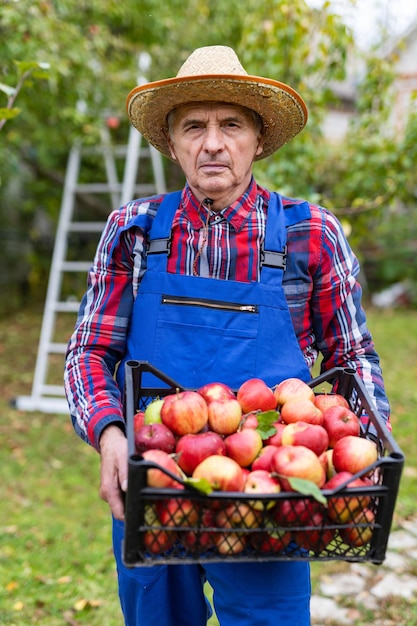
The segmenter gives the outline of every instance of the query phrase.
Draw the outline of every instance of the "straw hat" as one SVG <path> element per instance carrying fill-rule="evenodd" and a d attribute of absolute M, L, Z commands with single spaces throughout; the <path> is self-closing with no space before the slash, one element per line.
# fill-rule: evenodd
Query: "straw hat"
<path fill-rule="evenodd" d="M 249 75 L 244 69 L 234 51 L 227 46 L 209 46 L 196 49 L 183 64 L 176 77 L 149 83 L 138 86 L 129 93 L 126 104 L 128 116 L 133 125 L 147 141 L 165 155 L 171 158 L 166 137 L 168 112 L 181 105 L 192 102 L 213 101 L 240 105 L 255 110 L 262 118 L 264 129 L 264 150 L 258 158 L 264 158 L 272 154 L 301 131 L 307 122 L 307 109 L 305 103 L 298 93 L 287 85 L 272 79 Z"/>

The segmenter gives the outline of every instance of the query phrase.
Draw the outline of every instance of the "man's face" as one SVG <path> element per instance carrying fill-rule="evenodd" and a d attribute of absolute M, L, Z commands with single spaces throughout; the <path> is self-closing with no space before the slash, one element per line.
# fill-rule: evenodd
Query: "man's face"
<path fill-rule="evenodd" d="M 170 119 L 169 140 L 171 155 L 180 165 L 193 192 L 200 201 L 208 197 L 213 200 L 212 209 L 220 210 L 232 203 L 245 191 L 251 179 L 253 160 L 263 151 L 261 132 L 256 126 L 254 117 L 246 110 L 239 106 L 220 103 L 204 102 L 184 105 L 176 110 Z"/>

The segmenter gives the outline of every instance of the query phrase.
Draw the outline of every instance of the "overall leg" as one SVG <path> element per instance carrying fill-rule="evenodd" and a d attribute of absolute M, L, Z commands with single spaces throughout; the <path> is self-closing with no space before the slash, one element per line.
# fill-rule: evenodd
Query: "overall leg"
<path fill-rule="evenodd" d="M 213 602 L 221 626 L 291 626 L 310 626 L 310 599 L 311 593 L 310 572 L 309 563 L 295 562 L 224 563 L 204 565 L 207 577 L 214 590 Z"/>
<path fill-rule="evenodd" d="M 128 568 L 123 565 L 122 560 L 121 549 L 124 532 L 124 524 L 113 519 L 113 546 L 117 567 L 120 602 L 126 626 L 206 626 L 210 613 L 210 609 L 203 592 L 203 585 L 205 578 L 202 568 L 198 565 L 165 565 Z"/>

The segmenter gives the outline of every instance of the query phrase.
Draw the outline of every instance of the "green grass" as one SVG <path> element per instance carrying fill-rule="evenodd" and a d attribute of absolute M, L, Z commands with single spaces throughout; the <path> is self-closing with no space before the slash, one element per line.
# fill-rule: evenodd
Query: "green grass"
<path fill-rule="evenodd" d="M 1 382 L 0 413 L 0 625 L 19 626 L 38 624 L 45 626 L 79 625 L 98 626 L 118 626 L 123 623 L 118 603 L 115 570 L 111 549 L 110 519 L 107 507 L 98 497 L 99 473 L 99 459 L 97 454 L 74 435 L 68 416 L 16 411 L 9 402 L 17 396 L 30 394 L 36 357 L 42 310 L 24 312 L 0 321 L 0 378 Z M 392 406 L 394 436 L 407 455 L 395 516 L 394 526 L 403 519 L 415 515 L 415 503 L 417 496 L 417 442 L 414 412 L 417 401 L 417 312 L 396 311 L 392 312 L 372 312 L 369 316 L 369 323 L 381 356 L 387 388 Z M 417 623 L 417 615 L 411 603 L 395 601 L 381 607 L 383 618 L 399 626 Z M 343 568 L 344 564 L 335 563 L 331 565 L 313 564 L 313 583 L 326 570 Z M 367 626 L 375 618 L 364 615 L 354 626 Z M 213 619 L 210 626 L 218 623 Z"/>

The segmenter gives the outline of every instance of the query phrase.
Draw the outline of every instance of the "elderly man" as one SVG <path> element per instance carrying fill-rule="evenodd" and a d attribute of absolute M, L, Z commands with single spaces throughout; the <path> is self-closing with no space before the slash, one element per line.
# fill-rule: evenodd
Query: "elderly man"
<path fill-rule="evenodd" d="M 110 216 L 100 241 L 74 333 L 69 343 L 65 372 L 67 396 L 76 432 L 101 453 L 101 497 L 108 502 L 113 516 L 113 535 L 121 604 L 127 626 L 204 626 L 211 611 L 202 591 L 206 579 L 214 588 L 214 605 L 221 626 L 309 626 L 310 575 L 307 562 L 218 563 L 125 568 L 120 555 L 123 536 L 123 496 L 127 480 L 127 448 L 121 398 L 124 364 L 127 359 L 147 360 L 183 385 L 194 388 L 217 379 L 235 388 L 248 378 L 256 376 L 272 385 L 292 375 L 309 381 L 311 368 L 321 352 L 323 369 L 339 366 L 355 367 L 382 414 L 388 419 L 388 410 L 379 363 L 361 304 L 361 290 L 357 280 L 359 266 L 334 215 L 305 201 L 287 198 L 259 186 L 252 176 L 253 161 L 270 156 L 305 127 L 308 112 L 302 98 L 291 87 L 271 79 L 247 75 L 234 52 L 229 47 L 215 46 L 194 50 L 175 77 L 136 87 L 127 98 L 128 115 L 133 125 L 156 148 L 180 165 L 187 181 L 181 192 L 132 201 Z"/>

